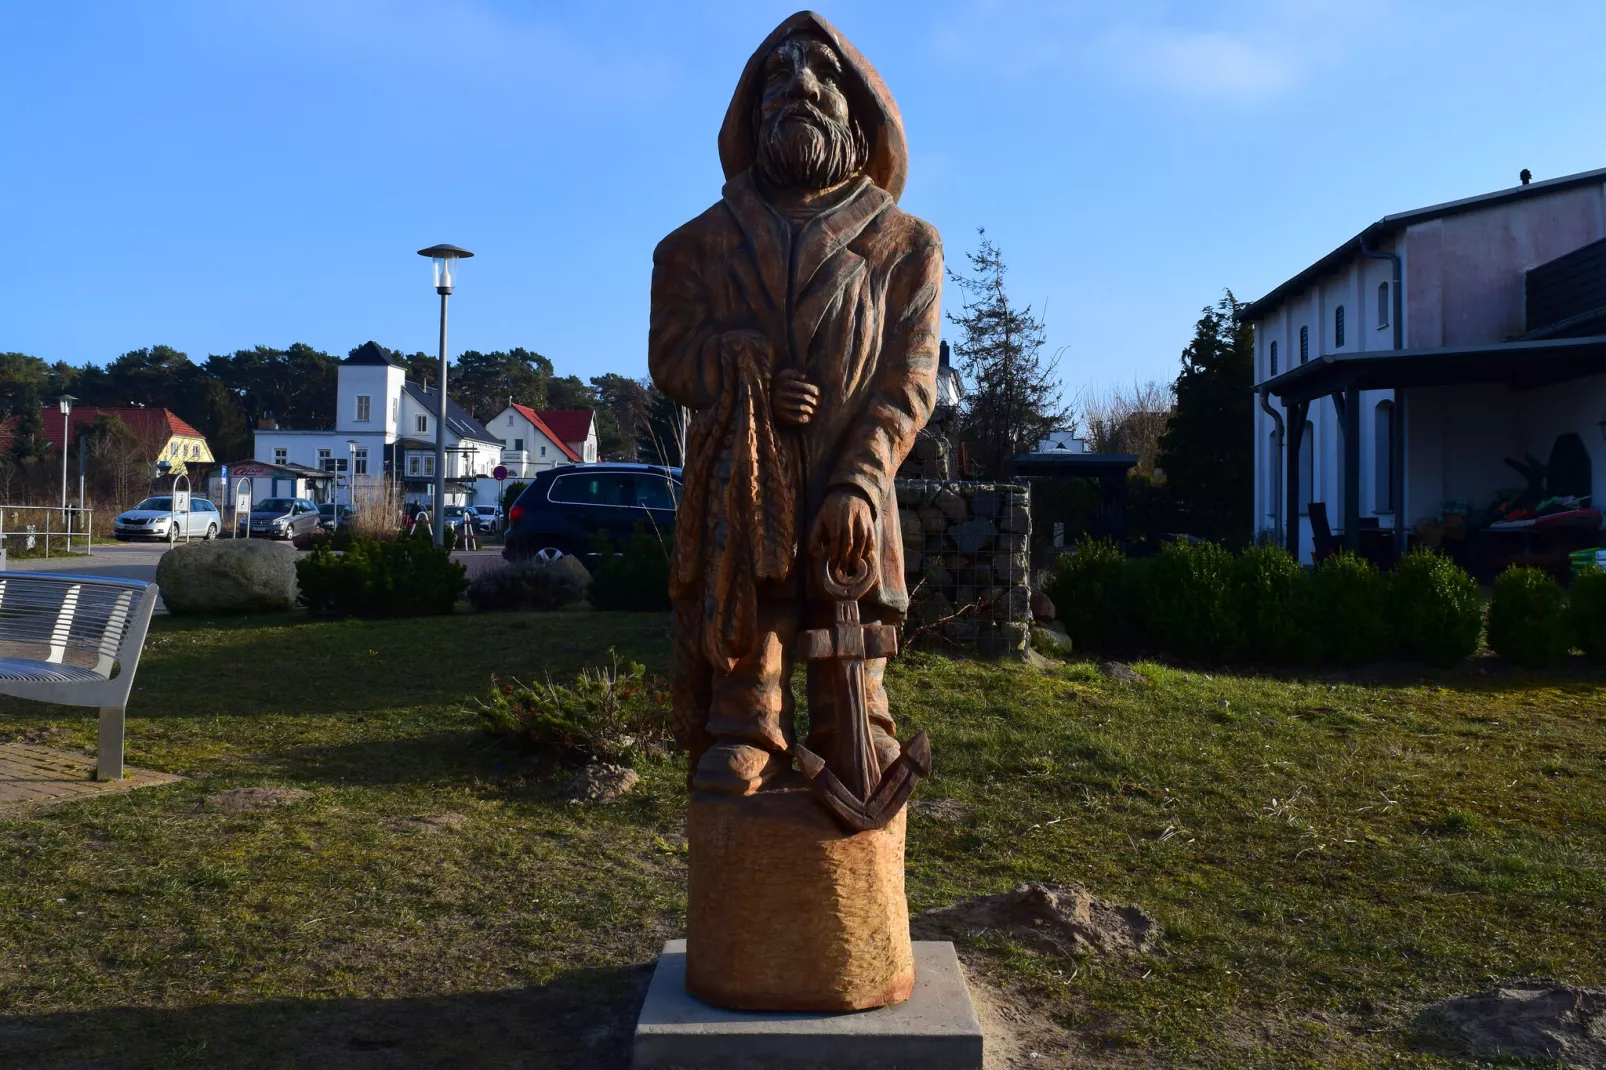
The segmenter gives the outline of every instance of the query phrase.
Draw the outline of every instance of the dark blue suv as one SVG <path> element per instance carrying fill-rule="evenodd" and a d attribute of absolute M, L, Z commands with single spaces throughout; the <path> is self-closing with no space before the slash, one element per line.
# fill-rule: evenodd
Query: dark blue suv
<path fill-rule="evenodd" d="M 549 560 L 568 553 L 586 560 L 593 554 L 592 539 L 601 531 L 619 549 L 629 540 L 637 523 L 643 523 L 649 532 L 672 533 L 676 506 L 681 496 L 681 469 L 630 463 L 597 463 L 561 466 L 541 472 L 508 510 L 504 557 L 509 560 L 533 558 Z"/>

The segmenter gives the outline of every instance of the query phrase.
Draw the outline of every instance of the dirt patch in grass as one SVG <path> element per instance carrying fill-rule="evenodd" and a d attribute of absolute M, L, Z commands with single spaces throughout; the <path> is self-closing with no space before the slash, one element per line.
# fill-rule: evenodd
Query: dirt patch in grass
<path fill-rule="evenodd" d="M 1030 882 L 1005 893 L 967 899 L 951 906 L 931 909 L 913 919 L 912 930 L 920 934 L 1004 935 L 1030 948 L 1061 955 L 1130 955 L 1152 951 L 1157 943 L 1158 927 L 1153 917 L 1140 906 L 1107 902 L 1080 885 L 1061 886 Z"/>
<path fill-rule="evenodd" d="M 465 814 L 449 812 L 445 813 L 414 815 L 395 821 L 393 826 L 402 831 L 433 833 L 458 831 L 469 825 L 469 819 Z"/>
<path fill-rule="evenodd" d="M 205 809 L 228 813 L 270 810 L 292 806 L 312 798 L 313 793 L 303 789 L 280 787 L 243 787 L 228 790 L 207 796 L 204 801 Z"/>
<path fill-rule="evenodd" d="M 961 823 L 971 815 L 972 808 L 956 799 L 944 798 L 942 799 L 914 799 L 909 804 L 909 809 L 912 816 L 916 818 L 949 823 Z"/>
<path fill-rule="evenodd" d="M 1583 1070 L 1606 1070 L 1606 990 L 1582 988 L 1544 979 L 1524 979 L 1505 983 L 1494 990 L 1446 999 L 1424 1010 L 1415 1023 L 1420 1032 L 1461 1054 L 1479 1059 L 1528 1060 Z"/>
<path fill-rule="evenodd" d="M 603 804 L 612 802 L 631 792 L 640 783 L 640 776 L 632 769 L 606 763 L 591 763 L 577 772 L 563 785 L 561 792 L 569 801 L 577 803 Z"/>

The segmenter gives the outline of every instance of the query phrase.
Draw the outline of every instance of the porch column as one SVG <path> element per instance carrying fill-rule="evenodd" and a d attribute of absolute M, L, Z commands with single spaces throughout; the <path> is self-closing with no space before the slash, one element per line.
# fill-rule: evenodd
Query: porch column
<path fill-rule="evenodd" d="M 1360 490 L 1360 408 L 1358 387 L 1353 383 L 1345 387 L 1343 412 L 1344 440 L 1344 545 L 1352 554 L 1359 551 Z"/>
<path fill-rule="evenodd" d="M 1405 477 L 1406 469 L 1405 461 L 1406 391 L 1402 386 L 1394 390 L 1394 403 L 1391 415 L 1390 440 L 1392 455 L 1390 459 L 1394 517 L 1394 550 L 1396 563 L 1406 550 L 1406 534 L 1408 529 L 1406 511 Z"/>
<path fill-rule="evenodd" d="M 1287 425 L 1284 437 L 1286 471 L 1285 486 L 1284 535 L 1285 549 L 1298 560 L 1300 550 L 1299 504 L 1301 495 L 1299 454 L 1308 410 L 1308 402 L 1290 402 L 1285 405 Z"/>

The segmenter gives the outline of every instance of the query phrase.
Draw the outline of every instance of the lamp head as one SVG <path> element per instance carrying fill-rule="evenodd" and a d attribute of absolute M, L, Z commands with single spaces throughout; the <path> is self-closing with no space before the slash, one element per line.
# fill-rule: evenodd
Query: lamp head
<path fill-rule="evenodd" d="M 58 399 L 59 410 L 63 415 L 68 414 L 72 411 L 73 403 L 77 400 L 74 396 L 64 392 Z"/>
<path fill-rule="evenodd" d="M 434 283 L 437 293 L 446 295 L 452 292 L 455 281 L 458 260 L 473 257 L 473 253 L 457 246 L 443 243 L 418 251 L 419 255 L 431 258 L 433 267 Z"/>

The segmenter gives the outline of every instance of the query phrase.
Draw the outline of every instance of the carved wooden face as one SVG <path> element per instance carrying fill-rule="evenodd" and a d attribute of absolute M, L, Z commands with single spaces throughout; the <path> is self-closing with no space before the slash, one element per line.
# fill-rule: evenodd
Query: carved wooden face
<path fill-rule="evenodd" d="M 839 56 L 829 44 L 815 37 L 800 35 L 787 38 L 768 55 L 763 68 L 763 89 L 758 105 L 759 145 L 755 160 L 760 173 L 773 185 L 784 188 L 825 189 L 838 185 L 859 169 L 866 154 L 863 135 L 853 122 L 843 84 L 843 69 Z"/>
<path fill-rule="evenodd" d="M 813 37 L 794 35 L 775 48 L 765 62 L 760 115 L 761 127 L 767 127 L 790 108 L 800 118 L 812 118 L 808 106 L 825 118 L 846 125 L 849 119 L 849 105 L 841 86 L 842 64 L 835 51 L 825 42 Z"/>

